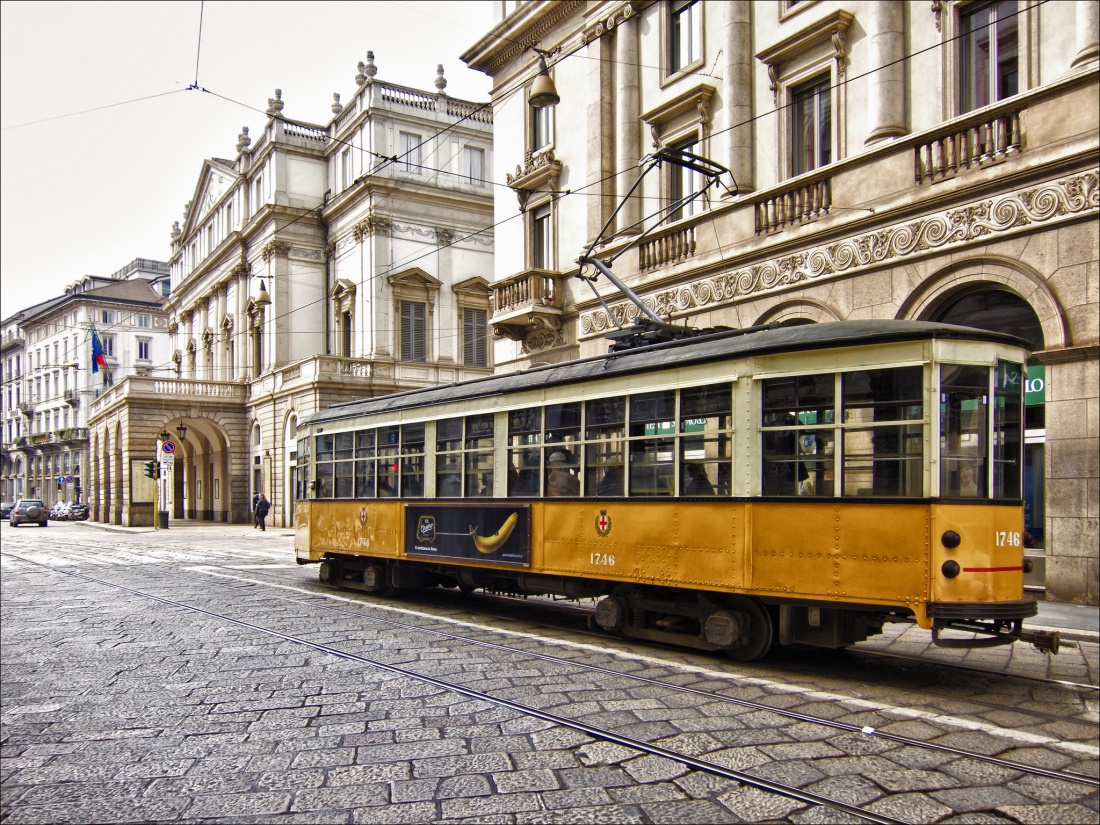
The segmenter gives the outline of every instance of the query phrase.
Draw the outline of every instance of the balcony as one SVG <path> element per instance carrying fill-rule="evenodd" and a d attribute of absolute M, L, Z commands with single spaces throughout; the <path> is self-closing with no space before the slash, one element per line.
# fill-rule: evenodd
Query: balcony
<path fill-rule="evenodd" d="M 81 427 L 71 427 L 58 430 L 50 434 L 50 441 L 54 443 L 67 444 L 76 442 L 87 441 L 89 432 L 87 428 Z"/>
<path fill-rule="evenodd" d="M 492 285 L 494 306 L 494 312 L 490 321 L 496 335 L 518 341 L 525 341 L 529 335 L 540 333 L 560 336 L 563 304 L 560 273 L 533 268 Z"/>
<path fill-rule="evenodd" d="M 68 389 L 64 391 L 64 399 L 66 403 L 73 407 L 79 406 L 80 402 L 79 392 L 76 390 Z"/>
<path fill-rule="evenodd" d="M 34 409 L 34 402 L 23 401 L 18 404 L 18 408 L 21 414 L 29 418 L 33 415 Z"/>
<path fill-rule="evenodd" d="M 905 265 L 918 256 L 941 255 L 1035 231 L 1042 227 L 1095 218 L 1097 192 L 1095 106 L 1096 75 L 1078 74 L 871 148 L 812 171 L 728 200 L 711 202 L 711 208 L 656 230 L 637 245 L 637 254 L 620 254 L 634 239 L 622 234 L 599 249 L 601 257 L 616 259 L 615 272 L 653 311 L 675 323 L 870 270 Z M 568 307 L 570 319 L 575 311 L 582 356 L 603 350 L 603 334 L 636 311 L 610 284 L 596 283 L 605 304 L 582 294 Z M 538 305 L 523 273 L 493 286 L 498 302 L 493 327 L 518 338 L 534 320 L 527 308 Z"/>

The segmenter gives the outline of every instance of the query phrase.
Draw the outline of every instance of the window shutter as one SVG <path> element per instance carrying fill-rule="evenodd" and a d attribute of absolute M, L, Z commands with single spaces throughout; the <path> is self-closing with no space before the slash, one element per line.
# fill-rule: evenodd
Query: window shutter
<path fill-rule="evenodd" d="M 463 338 L 464 350 L 464 365 L 483 367 L 487 365 L 486 351 L 486 310 L 465 309 L 464 314 Z"/>
<path fill-rule="evenodd" d="M 401 309 L 401 355 L 403 361 L 412 361 L 421 362 L 426 361 L 425 310 L 425 305 L 421 303 L 409 302 L 402 302 Z"/>

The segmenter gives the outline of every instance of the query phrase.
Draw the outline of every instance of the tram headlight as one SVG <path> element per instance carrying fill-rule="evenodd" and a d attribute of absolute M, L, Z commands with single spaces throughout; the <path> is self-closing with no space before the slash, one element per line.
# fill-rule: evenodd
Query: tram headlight
<path fill-rule="evenodd" d="M 957 577 L 961 571 L 960 565 L 955 560 L 949 560 L 944 562 L 941 567 L 941 571 L 945 578 L 949 578 L 949 579 Z"/>
<path fill-rule="evenodd" d="M 1029 558 L 1025 558 L 1023 562 L 1023 572 L 1029 574 L 1034 571 L 1034 563 L 1033 559 Z"/>
<path fill-rule="evenodd" d="M 944 532 L 941 538 L 942 545 L 947 549 L 952 550 L 958 547 L 961 543 L 961 536 L 955 531 L 949 530 Z"/>

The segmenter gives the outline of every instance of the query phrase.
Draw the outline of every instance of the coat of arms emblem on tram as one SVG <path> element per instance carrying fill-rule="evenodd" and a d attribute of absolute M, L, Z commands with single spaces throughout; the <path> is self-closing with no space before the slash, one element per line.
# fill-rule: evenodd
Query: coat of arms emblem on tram
<path fill-rule="evenodd" d="M 598 534 L 602 537 L 607 537 L 611 531 L 612 525 L 611 519 L 606 510 L 601 510 L 595 521 L 595 527 Z"/>

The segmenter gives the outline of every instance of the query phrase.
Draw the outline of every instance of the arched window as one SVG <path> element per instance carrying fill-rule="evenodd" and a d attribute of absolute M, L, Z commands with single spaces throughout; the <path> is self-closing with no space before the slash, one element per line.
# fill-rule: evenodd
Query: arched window
<path fill-rule="evenodd" d="M 1033 352 L 1046 348 L 1041 325 L 1035 312 L 1025 300 L 1014 293 L 998 289 L 987 289 L 968 293 L 946 305 L 933 319 L 941 322 L 1000 332 L 1008 331 L 1030 343 Z"/>

